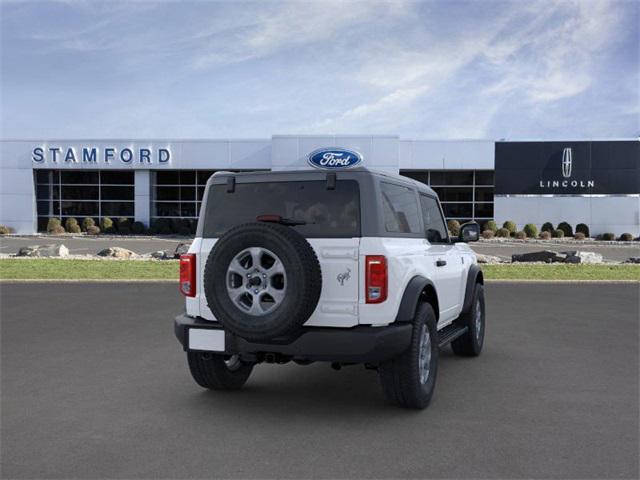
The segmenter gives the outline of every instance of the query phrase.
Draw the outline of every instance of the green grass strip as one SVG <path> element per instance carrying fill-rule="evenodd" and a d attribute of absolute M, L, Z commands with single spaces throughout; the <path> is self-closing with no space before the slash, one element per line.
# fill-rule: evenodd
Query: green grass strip
<path fill-rule="evenodd" d="M 553 264 L 549 265 L 539 264 L 501 264 L 497 265 L 482 265 L 481 268 L 486 279 L 495 280 L 595 280 L 608 281 L 631 280 L 640 281 L 640 265 L 628 264 Z"/>
<path fill-rule="evenodd" d="M 1 259 L 0 264 L 0 279 L 9 280 L 47 280 L 51 279 L 72 280 L 178 280 L 178 261 L 96 260 L 44 259 Z M 611 265 L 607 264 L 593 265 L 554 264 L 550 265 L 536 264 L 502 264 L 498 265 L 485 265 L 481 267 L 487 280 L 631 280 L 640 281 L 640 265 Z"/>
<path fill-rule="evenodd" d="M 149 280 L 174 279 L 178 282 L 179 268 L 177 260 L 157 261 L 113 260 L 83 260 L 61 259 L 1 259 L 0 264 L 0 279 L 49 279 L 82 280 L 86 279 L 95 280 L 101 279 L 108 280 Z"/>

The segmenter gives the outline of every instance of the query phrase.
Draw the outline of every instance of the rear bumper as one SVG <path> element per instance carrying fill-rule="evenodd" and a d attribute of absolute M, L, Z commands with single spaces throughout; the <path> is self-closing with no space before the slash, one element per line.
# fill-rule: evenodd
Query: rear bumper
<path fill-rule="evenodd" d="M 297 360 L 324 361 L 351 363 L 368 363 L 375 364 L 394 357 L 406 350 L 410 343 L 412 328 L 410 323 L 398 323 L 383 327 L 360 326 L 349 328 L 303 327 L 298 337 L 270 343 L 257 343 L 251 342 L 225 331 L 225 354 L 248 354 L 260 356 L 266 354 L 277 354 L 284 357 Z M 208 329 L 223 330 L 220 324 L 182 314 L 175 318 L 174 331 L 177 338 L 185 350 L 189 350 L 189 330 L 194 329 Z"/>

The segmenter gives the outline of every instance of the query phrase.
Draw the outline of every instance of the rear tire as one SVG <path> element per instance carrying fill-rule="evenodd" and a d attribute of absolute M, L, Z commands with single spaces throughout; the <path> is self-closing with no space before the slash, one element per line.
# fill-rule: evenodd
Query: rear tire
<path fill-rule="evenodd" d="M 438 340 L 435 314 L 431 305 L 427 303 L 419 303 L 413 323 L 413 330 L 410 346 L 405 352 L 393 359 L 379 365 L 379 374 L 384 393 L 390 402 L 402 407 L 420 409 L 426 408 L 429 404 L 434 391 L 437 374 L 438 358 Z"/>
<path fill-rule="evenodd" d="M 485 311 L 484 285 L 477 283 L 474 290 L 474 294 L 471 307 L 468 312 L 462 314 L 456 322 L 461 326 L 469 327 L 466 333 L 455 340 L 451 343 L 451 347 L 454 353 L 459 356 L 474 357 L 480 355 L 483 345 L 485 333 L 486 318 Z"/>
<path fill-rule="evenodd" d="M 244 363 L 236 356 L 229 357 L 224 355 L 199 352 L 188 352 L 187 354 L 189 367 L 192 377 L 198 384 L 204 388 L 216 390 L 236 390 L 241 388 L 245 384 L 253 369 L 253 365 Z"/>

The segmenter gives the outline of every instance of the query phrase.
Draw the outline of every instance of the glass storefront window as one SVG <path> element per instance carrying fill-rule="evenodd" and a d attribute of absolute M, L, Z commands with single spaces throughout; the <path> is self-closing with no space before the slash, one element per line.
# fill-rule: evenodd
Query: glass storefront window
<path fill-rule="evenodd" d="M 134 202 L 134 171 L 98 171 L 36 170 L 34 174 L 36 182 L 36 194 L 38 221 L 38 230 L 45 230 L 49 219 L 53 217 L 61 219 L 63 223 L 67 217 L 74 217 L 80 222 L 86 217 L 91 217 L 99 224 L 104 217 L 111 217 L 115 218 L 125 217 L 133 221 L 135 211 Z"/>
<path fill-rule="evenodd" d="M 399 172 L 403 175 L 429 185 L 438 195 L 442 204 L 446 219 L 455 219 L 463 222 L 471 220 L 483 221 L 493 218 L 494 183 L 494 171 L 490 170 L 434 170 L 428 171 L 409 170 Z"/>

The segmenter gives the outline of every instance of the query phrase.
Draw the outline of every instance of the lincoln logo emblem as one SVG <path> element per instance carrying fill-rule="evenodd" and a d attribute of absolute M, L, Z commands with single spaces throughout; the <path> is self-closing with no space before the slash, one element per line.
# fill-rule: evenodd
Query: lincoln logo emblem
<path fill-rule="evenodd" d="M 572 170 L 572 150 L 569 146 L 569 148 L 563 148 L 562 159 L 562 173 L 564 178 L 570 178 Z"/>

